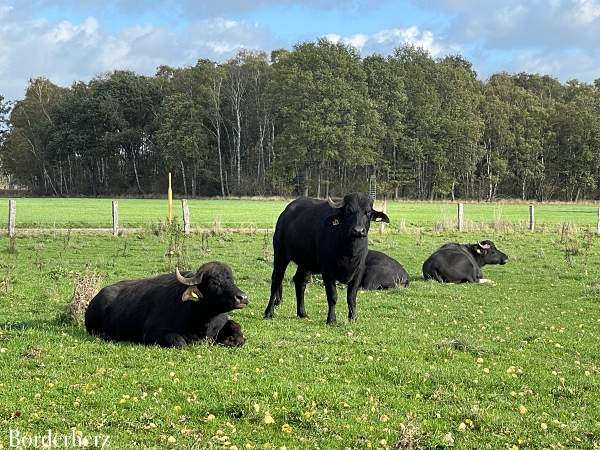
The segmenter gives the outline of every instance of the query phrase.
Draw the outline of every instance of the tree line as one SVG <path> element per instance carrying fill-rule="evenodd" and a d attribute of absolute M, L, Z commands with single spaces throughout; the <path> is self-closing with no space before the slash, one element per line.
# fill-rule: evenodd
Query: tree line
<path fill-rule="evenodd" d="M 349 191 L 366 190 L 371 176 L 376 175 L 379 196 L 425 199 L 466 198 L 492 201 L 501 197 L 544 200 L 557 199 L 570 201 L 600 197 L 600 78 L 591 84 L 572 80 L 564 84 L 547 75 L 498 73 L 480 82 L 470 62 L 458 54 L 435 59 L 421 47 L 401 46 L 388 56 L 374 55 L 362 58 L 353 47 L 324 40 L 297 44 L 292 50 L 275 50 L 271 54 L 243 51 L 224 63 L 201 59 L 192 67 L 160 66 L 154 76 L 144 76 L 128 71 L 114 71 L 64 89 L 42 77 L 31 80 L 23 99 L 8 105 L 0 95 L 0 169 L 18 183 L 41 195 L 149 195 L 165 192 L 166 172 L 173 173 L 175 191 L 185 196 L 272 195 L 338 195 Z"/>

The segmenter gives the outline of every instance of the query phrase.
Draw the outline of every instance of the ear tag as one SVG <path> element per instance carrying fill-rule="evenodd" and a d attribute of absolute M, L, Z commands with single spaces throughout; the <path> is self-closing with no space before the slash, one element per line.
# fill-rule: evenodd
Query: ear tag
<path fill-rule="evenodd" d="M 483 251 L 479 248 L 477 248 L 476 251 L 478 254 L 481 254 L 482 252 Z"/>
<path fill-rule="evenodd" d="M 332 225 L 335 226 L 339 225 L 339 223 L 340 223 L 338 219 L 334 219 L 332 222 Z"/>
<path fill-rule="evenodd" d="M 190 294 L 192 298 L 197 299 L 199 298 L 197 294 L 195 293 L 197 292 L 191 291 Z"/>

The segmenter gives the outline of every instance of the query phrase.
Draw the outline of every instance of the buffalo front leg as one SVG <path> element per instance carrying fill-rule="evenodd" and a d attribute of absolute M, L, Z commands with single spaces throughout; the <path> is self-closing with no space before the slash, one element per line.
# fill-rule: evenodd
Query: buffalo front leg
<path fill-rule="evenodd" d="M 264 313 L 264 319 L 271 319 L 274 315 L 275 305 L 281 303 L 282 285 L 285 271 L 290 261 L 275 254 L 271 284 L 271 293 L 269 301 Z"/>
<path fill-rule="evenodd" d="M 361 277 L 357 276 L 348 283 L 347 290 L 348 317 L 348 321 L 356 321 L 356 299 L 358 290 L 360 286 Z"/>
<path fill-rule="evenodd" d="M 228 320 L 225 324 L 219 331 L 216 338 L 216 342 L 224 346 L 231 347 L 239 347 L 245 344 L 245 338 L 242 332 L 241 327 L 238 323 L 232 320 Z"/>
<path fill-rule="evenodd" d="M 308 316 L 305 310 L 304 297 L 305 289 L 310 277 L 310 273 L 303 268 L 299 266 L 298 267 L 293 279 L 295 286 L 296 299 L 297 303 L 297 316 L 300 318 L 307 318 Z"/>
<path fill-rule="evenodd" d="M 327 299 L 328 303 L 328 312 L 327 319 L 326 323 L 332 325 L 336 323 L 336 315 L 335 308 L 337 301 L 337 294 L 336 283 L 334 278 L 326 278 L 324 275 L 323 280 L 325 286 Z"/>
<path fill-rule="evenodd" d="M 170 332 L 165 330 L 157 330 L 155 331 L 151 331 L 146 333 L 143 339 L 145 344 L 157 344 L 162 347 L 172 347 L 179 348 L 183 347 L 187 345 L 187 341 L 183 336 L 178 333 L 174 332 Z"/>

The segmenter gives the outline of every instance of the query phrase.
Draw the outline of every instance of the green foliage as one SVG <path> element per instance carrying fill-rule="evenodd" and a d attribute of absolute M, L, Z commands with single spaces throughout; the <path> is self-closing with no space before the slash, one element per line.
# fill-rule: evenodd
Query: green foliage
<path fill-rule="evenodd" d="M 600 81 L 590 84 L 573 81 L 563 84 L 547 75 L 498 73 L 481 82 L 467 59 L 457 54 L 435 59 L 424 49 L 408 45 L 398 48 L 388 57 L 374 55 L 362 58 L 356 48 L 322 39 L 298 44 L 291 50 L 274 50 L 271 55 L 244 50 L 221 64 L 202 59 L 192 66 L 179 68 L 160 66 L 153 78 L 122 70 L 103 75 L 87 83 L 76 82 L 69 88 L 59 88 L 43 77 L 31 80 L 24 99 L 16 102 L 10 113 L 0 96 L 0 163 L 4 172 L 35 193 L 46 195 L 104 195 L 165 192 L 166 172 L 172 172 L 175 191 L 188 197 L 219 195 L 334 195 L 367 188 L 371 175 L 376 175 L 381 196 L 425 199 L 462 198 L 492 201 L 502 198 L 579 200 L 600 197 Z"/>

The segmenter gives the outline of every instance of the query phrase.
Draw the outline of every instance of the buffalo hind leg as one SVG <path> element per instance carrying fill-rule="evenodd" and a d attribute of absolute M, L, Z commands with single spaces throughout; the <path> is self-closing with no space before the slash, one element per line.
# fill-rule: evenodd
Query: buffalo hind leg
<path fill-rule="evenodd" d="M 328 303 L 328 312 L 327 319 L 326 323 L 332 325 L 336 323 L 336 315 L 335 308 L 337 301 L 337 291 L 335 278 L 329 278 L 323 275 L 323 281 L 325 286 L 327 299 Z"/>
<path fill-rule="evenodd" d="M 297 316 L 300 318 L 307 318 L 308 316 L 305 310 L 304 298 L 305 290 L 307 284 L 310 278 L 310 273 L 300 266 L 299 265 L 293 279 L 295 286 L 296 299 L 297 303 Z"/>
<path fill-rule="evenodd" d="M 268 319 L 273 318 L 275 306 L 281 303 L 282 284 L 286 269 L 289 263 L 289 260 L 279 257 L 276 255 L 274 260 L 271 284 L 271 293 L 269 301 L 264 313 L 264 318 Z"/>
<path fill-rule="evenodd" d="M 238 323 L 232 320 L 228 320 L 225 324 L 219 331 L 216 338 L 216 343 L 228 347 L 241 347 L 245 342 L 245 338 L 242 332 L 241 327 Z"/>

